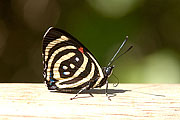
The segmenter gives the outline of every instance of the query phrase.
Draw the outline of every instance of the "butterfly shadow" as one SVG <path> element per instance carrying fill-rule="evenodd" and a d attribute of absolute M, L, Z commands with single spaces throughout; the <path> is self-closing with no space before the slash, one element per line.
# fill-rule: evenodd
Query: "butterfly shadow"
<path fill-rule="evenodd" d="M 93 94 L 105 94 L 105 91 L 107 90 L 103 89 L 91 89 L 89 90 L 85 90 L 80 93 L 81 94 L 90 94 L 90 96 L 88 95 L 89 96 L 84 96 L 83 97 L 81 96 L 82 97 L 79 96 L 72 99 L 82 98 L 85 98 L 94 97 Z M 116 96 L 116 93 L 124 93 L 128 91 L 132 91 L 130 90 L 116 89 L 108 89 L 107 94 L 108 92 L 108 99 L 111 100 L 110 97 L 112 97 Z M 79 90 L 76 90 L 72 92 L 68 92 L 56 91 L 50 91 L 52 92 L 61 93 L 76 94 L 77 94 Z"/>
<path fill-rule="evenodd" d="M 143 92 L 134 90 L 130 90 L 120 89 L 109 89 L 107 90 L 108 96 L 109 101 L 111 96 L 112 97 L 116 96 L 117 93 L 133 92 L 139 93 L 147 95 L 151 95 L 159 97 L 167 97 L 164 95 L 156 94 Z M 93 98 L 93 94 L 107 94 L 105 93 L 106 89 L 91 89 L 89 90 L 85 90 L 80 93 L 81 94 L 90 94 L 90 96 L 89 95 L 87 96 L 82 96 L 84 97 L 80 96 L 82 97 L 79 96 L 75 98 L 72 99 L 82 98 L 86 98 L 91 97 L 92 96 Z M 52 91 L 50 92 L 63 93 L 76 94 L 80 91 L 78 90 L 76 90 L 72 92 L 68 92 L 56 91 Z"/>
<path fill-rule="evenodd" d="M 105 94 L 106 89 L 105 91 L 105 89 L 91 89 L 89 90 L 85 90 L 80 93 L 83 94 L 90 94 L 88 93 L 95 94 Z M 116 89 L 108 89 L 107 91 L 109 95 L 110 94 L 120 93 L 124 93 L 128 91 L 132 91 L 130 90 Z M 71 92 L 69 92 L 65 91 L 67 92 L 61 91 L 52 91 L 50 92 L 63 93 L 76 94 L 78 94 L 76 93 L 80 90 L 75 90 Z"/>
<path fill-rule="evenodd" d="M 82 93 L 86 94 L 90 94 L 88 93 L 95 94 L 105 94 L 106 89 L 105 91 L 105 89 L 89 89 L 91 90 L 86 90 L 81 93 L 84 94 Z M 123 93 L 128 92 L 126 91 L 130 91 L 130 90 L 116 89 L 108 89 L 107 91 L 109 95 L 110 94 Z"/>

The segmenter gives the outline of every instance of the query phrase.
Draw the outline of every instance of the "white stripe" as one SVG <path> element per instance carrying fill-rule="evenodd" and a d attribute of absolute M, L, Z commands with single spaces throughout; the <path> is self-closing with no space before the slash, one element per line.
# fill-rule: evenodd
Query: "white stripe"
<path fill-rule="evenodd" d="M 48 62 L 47 74 L 47 78 L 45 79 L 50 80 L 50 73 L 49 70 L 50 72 L 52 62 L 55 56 L 60 52 L 64 50 L 71 49 L 78 49 L 76 47 L 72 46 L 64 46 L 66 47 L 62 47 L 56 50 L 51 56 Z M 59 68 L 59 66 L 55 65 L 54 64 L 54 68 Z M 69 59 L 67 56 L 66 59 Z M 74 52 L 74 54 L 75 54 L 75 53 Z"/>
<path fill-rule="evenodd" d="M 77 87 L 89 81 L 94 75 L 95 67 L 93 62 L 91 65 L 91 70 L 88 76 L 77 82 L 73 84 L 59 85 L 60 82 L 59 82 L 54 83 L 58 86 L 56 87 L 63 88 L 72 88 Z"/>
<path fill-rule="evenodd" d="M 75 72 L 73 76 L 66 79 L 64 78 L 59 78 L 61 77 L 57 78 L 59 77 L 53 77 L 58 80 L 59 80 L 59 83 L 71 80 L 77 77 L 84 71 L 86 67 L 88 62 L 88 58 L 83 54 L 82 53 L 84 60 L 82 64 L 79 69 Z"/>
<path fill-rule="evenodd" d="M 97 81 L 94 85 L 93 88 L 97 86 L 101 81 L 104 77 L 104 75 L 101 68 L 96 60 L 91 54 L 87 52 L 90 57 L 92 58 L 96 65 L 98 69 L 99 73 L 99 75 L 100 75 L 98 80 Z"/>
<path fill-rule="evenodd" d="M 44 35 L 43 38 L 45 38 L 45 37 L 50 30 L 51 29 L 54 27 L 51 27 L 49 28 L 48 29 Z"/>
<path fill-rule="evenodd" d="M 60 74 L 54 74 L 55 73 L 59 72 L 58 73 L 60 72 L 55 70 L 56 69 L 59 68 L 59 67 L 61 63 L 62 62 L 69 59 L 75 55 L 75 53 L 71 53 L 73 52 L 69 53 L 63 56 L 57 61 L 56 62 L 54 65 L 53 71 L 54 76 L 52 77 L 55 78 L 60 78 Z M 54 68 L 55 68 L 55 69 L 54 69 Z"/>
<path fill-rule="evenodd" d="M 64 41 L 67 41 L 69 39 L 67 37 L 63 36 L 60 37 L 62 38 L 59 38 L 49 43 L 45 49 L 45 60 L 46 62 L 49 54 L 50 49 L 54 47 L 55 45 Z"/>

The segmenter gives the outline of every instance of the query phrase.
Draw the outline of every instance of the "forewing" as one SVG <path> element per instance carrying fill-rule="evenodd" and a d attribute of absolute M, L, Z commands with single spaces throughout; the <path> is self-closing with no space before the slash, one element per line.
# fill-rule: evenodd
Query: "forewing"
<path fill-rule="evenodd" d="M 44 73 L 44 78 L 48 87 L 52 87 L 54 85 L 60 89 L 68 89 L 66 88 L 73 89 L 77 88 L 79 89 L 91 84 L 92 88 L 93 86 L 97 86 L 104 77 L 102 70 L 98 63 L 94 57 L 86 47 L 70 34 L 60 29 L 55 28 L 51 27 L 47 31 L 44 36 L 43 41 L 43 56 L 44 70 L 43 75 Z"/>

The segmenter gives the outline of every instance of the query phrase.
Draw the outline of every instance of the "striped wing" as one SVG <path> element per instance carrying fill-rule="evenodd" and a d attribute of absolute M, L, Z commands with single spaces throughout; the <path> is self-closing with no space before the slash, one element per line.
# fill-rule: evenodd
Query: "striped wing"
<path fill-rule="evenodd" d="M 51 27 L 47 31 L 44 36 L 43 41 L 43 53 L 44 73 L 43 71 L 44 78 L 49 89 L 56 89 L 60 90 L 65 89 L 80 89 L 87 86 L 89 84 L 91 88 L 96 87 L 103 81 L 104 75 L 101 68 L 96 60 L 87 48 L 82 45 L 79 41 L 69 34 L 63 30 Z"/>

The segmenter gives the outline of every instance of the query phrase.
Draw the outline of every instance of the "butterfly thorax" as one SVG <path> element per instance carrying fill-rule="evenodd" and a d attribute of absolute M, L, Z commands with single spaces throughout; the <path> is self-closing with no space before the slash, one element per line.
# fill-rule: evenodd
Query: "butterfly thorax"
<path fill-rule="evenodd" d="M 97 87 L 101 87 L 106 84 L 107 79 L 109 78 L 112 73 L 114 66 L 113 64 L 113 66 L 105 67 L 102 68 L 102 71 L 104 75 L 104 77 L 101 81 L 96 87 L 97 89 Z"/>

